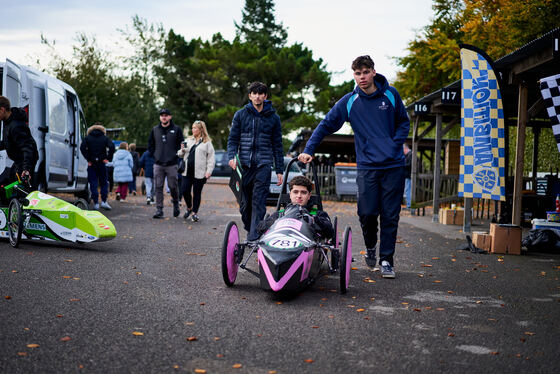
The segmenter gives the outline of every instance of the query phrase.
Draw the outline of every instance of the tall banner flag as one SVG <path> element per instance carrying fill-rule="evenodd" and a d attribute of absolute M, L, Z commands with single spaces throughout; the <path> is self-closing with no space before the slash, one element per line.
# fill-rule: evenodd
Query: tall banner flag
<path fill-rule="evenodd" d="M 458 196 L 466 198 L 481 198 L 505 201 L 505 144 L 504 113 L 498 81 L 490 58 L 482 51 L 472 46 L 462 44 L 460 52 L 462 69 L 461 86 L 461 143 L 460 170 Z"/>
<path fill-rule="evenodd" d="M 540 80 L 540 88 L 543 99 L 547 108 L 547 112 L 552 123 L 552 128 L 559 152 L 560 152 L 560 74 L 558 74 L 553 76 L 547 77 Z"/>

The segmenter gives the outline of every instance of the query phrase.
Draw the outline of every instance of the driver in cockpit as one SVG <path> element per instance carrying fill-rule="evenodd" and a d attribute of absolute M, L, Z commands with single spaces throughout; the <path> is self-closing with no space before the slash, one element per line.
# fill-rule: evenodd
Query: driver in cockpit
<path fill-rule="evenodd" d="M 329 215 L 322 210 L 318 210 L 315 216 L 310 215 L 307 206 L 311 196 L 313 185 L 310 179 L 304 176 L 295 176 L 288 184 L 290 192 L 290 197 L 291 203 L 287 205 L 283 212 L 277 211 L 270 215 L 268 215 L 260 223 L 257 229 L 259 236 L 265 233 L 274 223 L 277 219 L 293 213 L 310 222 L 316 233 L 325 238 L 333 238 L 334 230 Z"/>

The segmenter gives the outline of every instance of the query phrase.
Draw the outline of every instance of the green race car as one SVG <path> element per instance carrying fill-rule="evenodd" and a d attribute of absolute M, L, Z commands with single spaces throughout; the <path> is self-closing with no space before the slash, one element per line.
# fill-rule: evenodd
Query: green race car
<path fill-rule="evenodd" d="M 17 181 L 3 188 L 4 195 L 2 200 L 9 201 L 8 206 L 0 206 L 0 236 L 9 238 L 11 245 L 15 247 L 19 244 L 20 239 L 29 239 L 77 242 L 84 243 L 103 240 L 110 240 L 116 236 L 116 230 L 111 221 L 98 211 L 84 210 L 70 203 L 39 191 L 27 193 L 21 182 Z M 81 200 L 81 205 L 87 210 L 87 203 Z"/>

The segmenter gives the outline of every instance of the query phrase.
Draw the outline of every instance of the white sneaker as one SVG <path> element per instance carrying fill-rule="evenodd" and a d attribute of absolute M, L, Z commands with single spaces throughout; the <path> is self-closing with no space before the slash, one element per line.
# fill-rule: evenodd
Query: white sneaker
<path fill-rule="evenodd" d="M 95 203 L 93 207 L 95 211 L 96 210 L 99 210 L 99 203 Z"/>
<path fill-rule="evenodd" d="M 112 209 L 110 205 L 105 201 L 106 202 L 102 202 L 101 205 L 101 207 L 107 210 L 111 210 Z"/>

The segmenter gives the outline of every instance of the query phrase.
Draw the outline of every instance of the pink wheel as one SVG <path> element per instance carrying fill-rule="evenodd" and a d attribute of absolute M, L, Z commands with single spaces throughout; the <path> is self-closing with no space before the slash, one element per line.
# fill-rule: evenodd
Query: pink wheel
<path fill-rule="evenodd" d="M 344 294 L 347 290 L 349 286 L 350 275 L 352 259 L 352 232 L 350 227 L 346 227 L 344 234 L 343 243 L 341 251 L 340 270 L 340 292 Z"/>
<path fill-rule="evenodd" d="M 239 242 L 239 233 L 238 228 L 235 222 L 230 221 L 227 226 L 225 232 L 222 249 L 222 273 L 225 284 L 229 287 L 233 286 L 234 282 L 235 282 L 238 270 L 238 264 L 235 253 Z"/>

